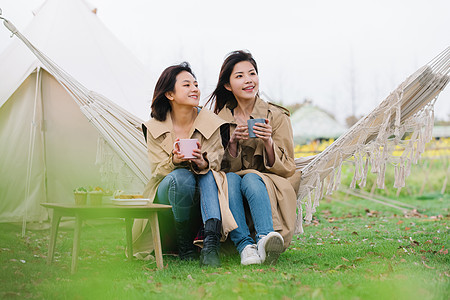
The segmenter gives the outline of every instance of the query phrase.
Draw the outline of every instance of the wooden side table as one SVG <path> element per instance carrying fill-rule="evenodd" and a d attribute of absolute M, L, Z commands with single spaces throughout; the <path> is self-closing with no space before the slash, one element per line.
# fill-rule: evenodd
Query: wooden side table
<path fill-rule="evenodd" d="M 75 273 L 77 268 L 80 238 L 83 220 L 109 217 L 124 218 L 126 225 L 126 230 L 127 250 L 128 260 L 131 260 L 133 256 L 132 241 L 132 227 L 134 219 L 149 219 L 149 223 L 151 227 L 153 238 L 156 263 L 159 269 L 163 269 L 163 262 L 160 235 L 157 211 L 170 209 L 171 205 L 153 204 L 138 206 L 128 206 L 106 205 L 97 206 L 87 205 L 64 204 L 52 203 L 43 203 L 40 205 L 53 210 L 51 233 L 48 252 L 47 264 L 51 264 L 53 260 L 56 241 L 60 221 L 62 216 L 70 216 L 75 217 L 76 222 L 75 224 L 72 255 L 71 274 Z"/>

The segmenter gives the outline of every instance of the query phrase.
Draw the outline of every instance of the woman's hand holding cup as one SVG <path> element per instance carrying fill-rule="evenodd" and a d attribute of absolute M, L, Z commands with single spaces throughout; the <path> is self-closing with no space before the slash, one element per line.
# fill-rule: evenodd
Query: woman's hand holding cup
<path fill-rule="evenodd" d="M 262 139 L 264 143 L 268 146 L 271 146 L 273 141 L 272 140 L 272 128 L 270 124 L 268 119 L 249 119 L 247 120 L 249 131 L 249 137 L 254 137 Z"/>
<path fill-rule="evenodd" d="M 244 140 L 248 139 L 248 129 L 247 125 L 237 125 L 237 126 L 234 131 L 230 138 L 228 145 L 228 150 L 230 154 L 234 157 L 236 157 L 237 153 L 237 144 L 239 140 Z"/>
<path fill-rule="evenodd" d="M 256 134 L 259 133 L 262 128 L 261 126 L 265 125 L 265 119 L 259 118 L 255 118 L 257 119 L 249 119 L 247 120 L 248 132 L 248 136 L 251 138 L 260 137 Z M 256 125 L 257 124 L 259 125 Z"/>
<path fill-rule="evenodd" d="M 201 152 L 201 145 L 197 139 L 181 139 L 177 138 L 174 144 L 173 155 L 174 153 L 173 160 L 174 164 L 178 164 L 184 161 L 188 161 L 190 160 L 196 164 L 200 169 L 205 169 L 208 165 L 207 161 L 204 158 Z"/>
<path fill-rule="evenodd" d="M 202 154 L 201 150 L 201 146 L 199 142 L 197 140 L 197 148 L 193 150 L 193 156 L 195 157 L 190 160 L 195 163 L 198 167 L 201 170 L 206 169 L 208 166 L 208 161 L 205 160 L 203 155 Z"/>
<path fill-rule="evenodd" d="M 183 163 L 181 162 L 188 160 L 184 158 L 184 154 L 181 153 L 180 149 L 179 144 L 176 143 L 180 141 L 179 140 L 177 137 L 175 144 L 174 142 L 174 147 L 172 153 L 173 153 L 173 157 L 172 160 L 174 164 L 178 164 Z"/>

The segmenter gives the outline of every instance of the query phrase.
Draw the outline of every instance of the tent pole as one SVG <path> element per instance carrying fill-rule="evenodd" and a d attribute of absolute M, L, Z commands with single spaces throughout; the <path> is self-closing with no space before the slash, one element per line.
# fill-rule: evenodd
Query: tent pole
<path fill-rule="evenodd" d="M 45 133 L 47 129 L 47 125 L 46 121 L 44 117 L 45 113 L 44 108 L 44 99 L 42 96 L 42 87 L 43 73 L 43 69 L 41 68 L 39 69 L 41 76 L 40 74 L 39 87 L 39 92 L 38 96 L 40 100 L 41 108 L 41 136 L 42 146 L 41 153 L 42 151 L 43 170 L 44 180 L 43 184 L 44 190 L 44 196 L 45 198 L 43 202 L 44 203 L 48 202 L 48 190 L 47 173 L 46 148 L 46 144 Z"/>
<path fill-rule="evenodd" d="M 26 184 L 25 207 L 25 212 L 23 217 L 22 228 L 22 237 L 26 236 L 25 235 L 26 229 L 26 225 L 28 213 L 28 208 L 30 200 L 30 194 L 31 176 L 33 161 L 35 141 L 36 129 L 37 125 L 36 124 L 36 117 L 37 103 L 39 92 L 40 70 L 40 66 L 36 70 L 36 79 L 35 94 L 33 114 L 33 118 L 31 123 L 30 134 L 29 149 L 28 154 L 27 171 Z"/>

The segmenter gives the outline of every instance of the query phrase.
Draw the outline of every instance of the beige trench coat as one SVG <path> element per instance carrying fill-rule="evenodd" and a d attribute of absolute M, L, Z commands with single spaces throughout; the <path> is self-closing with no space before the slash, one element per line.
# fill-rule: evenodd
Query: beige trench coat
<path fill-rule="evenodd" d="M 263 141 L 257 138 L 252 138 L 238 143 L 238 155 L 234 159 L 226 149 L 222 166 L 222 170 L 229 172 L 235 172 L 241 176 L 247 173 L 253 172 L 261 176 L 267 187 L 271 203 L 273 221 L 274 229 L 282 235 L 285 242 L 284 247 L 288 247 L 293 237 L 296 219 L 296 195 L 300 181 L 301 173 L 295 171 L 293 136 L 292 129 L 289 117 L 289 112 L 283 108 L 270 103 L 265 102 L 258 97 L 255 104 L 251 117 L 268 119 L 273 131 L 273 139 L 275 155 L 275 161 L 272 167 L 267 166 L 267 158 Z M 231 124 L 231 134 L 235 129 L 237 124 L 230 108 L 225 106 L 218 114 L 220 117 Z"/>
<path fill-rule="evenodd" d="M 197 174 L 205 174 L 210 170 L 212 171 L 218 187 L 219 199 L 221 211 L 223 238 L 226 238 L 228 232 L 236 228 L 237 225 L 229 209 L 228 200 L 228 191 L 225 173 L 220 171 L 220 166 L 224 152 L 221 140 L 220 126 L 227 123 L 208 109 L 201 109 L 189 133 L 190 138 L 195 138 L 199 140 L 203 154 L 209 163 L 209 168 L 201 171 L 195 168 L 195 164 L 188 162 L 175 166 L 172 161 L 173 153 L 172 155 L 173 145 L 176 138 L 173 132 L 173 128 L 170 113 L 167 114 L 166 120 L 162 122 L 152 119 L 144 123 L 147 130 L 147 143 L 149 162 L 150 160 L 151 177 L 145 188 L 144 197 L 154 200 L 157 189 L 163 178 L 176 168 L 188 168 L 193 172 Z M 150 228 L 147 226 L 148 220 L 135 220 L 132 231 L 133 243 L 133 254 L 139 258 L 145 259 L 154 249 Z"/>

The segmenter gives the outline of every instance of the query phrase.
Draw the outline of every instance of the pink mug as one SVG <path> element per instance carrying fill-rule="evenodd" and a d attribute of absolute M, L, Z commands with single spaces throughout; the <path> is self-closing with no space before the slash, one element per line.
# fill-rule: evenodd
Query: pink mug
<path fill-rule="evenodd" d="M 198 148 L 197 144 L 198 140 L 196 139 L 180 139 L 180 140 L 174 143 L 174 148 L 178 145 L 179 150 L 181 154 L 183 154 L 185 159 L 195 158 L 193 155 L 193 150 Z"/>

